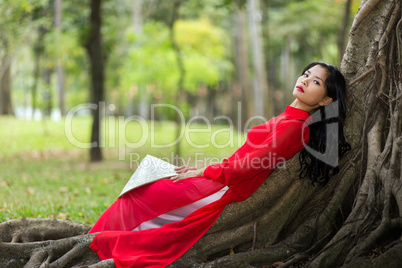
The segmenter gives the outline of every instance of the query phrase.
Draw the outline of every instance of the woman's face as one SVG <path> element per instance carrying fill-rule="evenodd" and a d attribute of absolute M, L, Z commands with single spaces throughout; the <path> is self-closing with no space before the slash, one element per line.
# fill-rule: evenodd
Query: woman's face
<path fill-rule="evenodd" d="M 295 97 L 308 109 L 314 110 L 320 106 L 326 105 L 332 102 L 332 98 L 326 96 L 326 88 L 325 81 L 329 72 L 323 67 L 319 65 L 315 65 L 298 78 L 295 87 L 293 91 L 293 96 Z"/>

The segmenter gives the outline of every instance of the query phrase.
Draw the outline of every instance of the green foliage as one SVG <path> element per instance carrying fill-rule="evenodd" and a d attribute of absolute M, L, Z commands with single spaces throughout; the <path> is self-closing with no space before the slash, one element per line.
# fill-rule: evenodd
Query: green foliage
<path fill-rule="evenodd" d="M 289 43 L 293 58 L 298 58 L 302 60 L 303 64 L 316 60 L 325 61 L 331 63 L 336 63 L 337 59 L 337 52 L 333 47 L 336 42 L 337 33 L 339 30 L 343 7 L 343 3 L 332 0 L 318 0 L 314 1 L 292 1 L 285 6 L 270 9 L 268 17 L 270 18 L 270 41 L 272 46 L 282 50 L 285 43 Z"/>
<path fill-rule="evenodd" d="M 41 54 L 40 65 L 41 71 L 39 75 L 37 94 L 37 106 L 44 109 L 47 105 L 46 100 L 43 96 L 49 89 L 42 78 L 42 73 L 44 68 L 48 68 L 51 70 L 55 70 L 57 58 L 62 65 L 65 73 L 66 103 L 67 110 L 78 104 L 87 102 L 89 98 L 88 83 L 88 71 L 83 71 L 83 67 L 87 67 L 86 55 L 83 47 L 78 42 L 76 35 L 76 31 L 64 32 L 58 34 L 53 30 L 44 36 L 43 51 Z M 32 99 L 31 91 L 34 81 L 32 75 L 34 71 L 34 55 L 32 50 L 28 47 L 20 47 L 18 55 L 14 59 L 15 69 L 18 74 L 17 79 L 13 79 L 13 94 L 14 106 L 18 107 L 25 106 L 30 106 Z M 56 77 L 52 76 L 50 92 L 54 95 L 52 101 L 56 107 L 57 98 L 56 83 Z"/>
<path fill-rule="evenodd" d="M 176 22 L 174 30 L 176 38 L 184 54 L 184 61 L 186 72 L 185 82 L 184 85 L 185 89 L 191 92 L 195 92 L 198 88 L 199 84 L 205 84 L 213 87 L 221 80 L 223 80 L 224 76 L 230 69 L 223 69 L 229 66 L 229 62 L 226 60 L 227 56 L 227 36 L 223 30 L 212 25 L 208 19 L 200 19 L 199 20 L 187 21 L 180 20 Z M 221 71 L 219 68 L 221 66 Z"/>
<path fill-rule="evenodd" d="M 66 94 L 66 106 L 68 110 L 79 104 L 84 103 L 89 101 L 89 90 L 88 81 L 89 71 L 86 70 L 89 66 L 85 49 L 79 42 L 80 40 L 77 38 L 79 30 L 77 29 L 72 29 L 69 31 L 64 31 L 60 33 L 55 32 L 54 30 L 46 36 L 45 45 L 46 43 L 46 50 L 48 54 L 47 61 L 48 64 L 57 64 L 54 59 L 58 59 L 63 68 L 66 75 L 65 84 Z M 57 66 L 53 66 L 54 69 Z"/>
<path fill-rule="evenodd" d="M 141 35 L 135 35 L 133 30 L 129 28 L 126 35 L 127 40 L 132 44 L 127 57 L 123 63 L 121 82 L 120 90 L 128 94 L 133 91 L 134 96 L 138 96 L 139 85 L 151 85 L 154 94 L 159 94 L 163 92 L 164 101 L 173 99 L 177 91 L 177 82 L 179 78 L 176 56 L 171 44 L 169 37 L 169 30 L 164 24 L 152 21 L 145 24 Z M 176 23 L 174 28 L 175 34 L 182 52 L 185 69 L 185 74 L 184 89 L 190 92 L 195 92 L 202 83 L 213 87 L 221 80 L 226 78 L 231 68 L 231 64 L 227 59 L 227 51 L 224 31 L 213 25 L 206 19 L 187 21 L 180 20 Z"/>
<path fill-rule="evenodd" d="M 228 38 L 223 30 L 211 24 L 211 22 L 207 19 L 199 19 L 197 20 L 190 20 L 188 21 L 180 20 L 175 23 L 174 29 L 175 33 L 175 37 L 179 44 L 182 50 L 189 53 L 197 53 L 206 57 L 210 59 L 216 59 L 218 60 L 223 58 L 227 55 L 225 44 L 223 40 Z"/>
<path fill-rule="evenodd" d="M 41 9 L 45 7 L 47 1 L 43 0 L 2 0 L 0 3 L 0 30 L 1 34 L 0 45 L 0 56 L 4 57 L 3 53 L 7 53 L 11 54 L 30 34 L 29 29 L 31 20 L 37 9 Z"/>
<path fill-rule="evenodd" d="M 177 78 L 177 70 L 174 52 L 171 48 L 169 40 L 169 33 L 167 27 L 160 23 L 153 22 L 145 24 L 144 29 L 144 34 L 140 36 L 136 37 L 125 63 L 123 79 L 125 83 L 130 85 L 137 84 L 153 84 L 162 87 L 168 91 L 174 89 Z M 129 32 L 127 37 L 133 40 L 134 36 L 132 32 Z"/>
<path fill-rule="evenodd" d="M 132 1 L 119 0 L 103 2 L 103 40 L 106 64 L 106 92 L 107 100 L 120 106 L 118 110 L 123 111 L 129 106 L 133 106 L 140 97 L 146 91 L 150 101 L 156 100 L 160 102 L 173 103 L 175 99 L 179 77 L 176 56 L 172 49 L 166 24 L 171 20 L 172 2 L 166 1 L 144 1 L 142 9 L 143 33 L 135 36 L 133 26 Z M 28 0 L 10 1 L 2 0 L 0 10 L 3 15 L 0 19 L 0 28 L 4 42 L 16 48 L 23 46 L 42 51 L 41 67 L 54 68 L 57 56 L 64 67 L 67 109 L 83 102 L 87 102 L 89 97 L 89 66 L 85 49 L 83 47 L 87 37 L 89 9 L 88 3 L 76 0 L 63 1 L 62 30 L 58 33 L 53 31 L 53 3 L 46 0 Z M 235 4 L 245 9 L 247 1 L 207 0 L 203 1 L 185 0 L 180 7 L 180 16 L 174 27 L 175 35 L 181 49 L 185 70 L 184 90 L 196 96 L 200 87 L 217 88 L 220 81 L 229 85 L 234 78 L 233 42 L 234 38 L 233 16 Z M 336 40 L 340 25 L 345 0 L 283 1 L 272 1 L 260 0 L 262 14 L 267 14 L 268 21 L 261 21 L 267 50 L 268 67 L 278 69 L 274 72 L 282 74 L 278 65 L 285 50 L 289 49 L 292 62 L 291 68 L 298 70 L 308 62 L 316 59 L 336 64 L 338 51 L 336 45 Z M 32 88 L 32 78 L 18 76 L 13 79 L 14 106 L 20 106 L 23 101 L 21 97 L 28 92 L 27 88 Z M 33 72 L 33 56 L 28 53 L 18 60 L 20 72 L 31 77 Z M 53 106 L 57 106 L 56 78 L 52 77 Z M 35 41 L 41 38 L 38 28 L 47 31 L 42 44 Z M 48 91 L 40 81 L 38 93 Z M 356 12 L 358 1 L 353 1 L 352 12 Z M 0 54 L 5 52 L 3 44 L 0 48 Z M 30 103 L 29 95 L 24 101 Z M 44 101 L 38 96 L 38 102 Z M 269 79 L 276 80 L 272 75 Z"/>

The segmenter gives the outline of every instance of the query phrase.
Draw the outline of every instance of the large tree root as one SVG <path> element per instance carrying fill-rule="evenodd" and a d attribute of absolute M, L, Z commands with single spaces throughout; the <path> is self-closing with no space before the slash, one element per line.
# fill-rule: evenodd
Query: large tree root
<path fill-rule="evenodd" d="M 19 243 L 49 240 L 55 240 L 63 238 L 71 237 L 87 233 L 91 227 L 87 225 L 79 224 L 64 220 L 48 219 L 21 219 L 17 220 L 11 220 L 0 224 L 0 242 L 6 242 Z"/>
<path fill-rule="evenodd" d="M 96 234 L 89 234 L 87 235 L 82 235 L 56 240 L 51 240 L 38 242 L 18 243 L 0 243 L 0 262 L 6 267 L 47 267 L 51 268 L 80 266 L 93 264 L 100 261 L 99 257 L 89 248 L 89 246 Z"/>
<path fill-rule="evenodd" d="M 43 219 L 21 219 L 5 222 L 0 224 L 0 259 L 1 267 L 58 267 L 77 267 L 85 265 L 97 264 L 91 267 L 114 267 L 114 263 L 110 261 L 104 262 L 100 262 L 99 258 L 89 247 L 95 235 L 96 234 L 86 234 L 91 226 L 61 220 Z"/>
<path fill-rule="evenodd" d="M 371 268 L 396 267 L 400 267 L 402 262 L 402 242 L 398 240 L 398 242 L 390 245 L 388 249 L 376 258 L 366 257 L 362 257 L 354 258 L 353 261 L 348 264 L 343 266 L 345 268 Z"/>

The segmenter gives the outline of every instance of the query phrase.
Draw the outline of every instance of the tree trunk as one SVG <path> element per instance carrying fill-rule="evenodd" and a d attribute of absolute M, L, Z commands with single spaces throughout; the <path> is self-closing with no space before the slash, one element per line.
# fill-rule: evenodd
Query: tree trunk
<path fill-rule="evenodd" d="M 276 68 L 272 68 L 271 66 L 277 66 L 275 63 L 271 62 L 270 53 L 270 44 L 269 18 L 268 13 L 269 15 L 270 1 L 268 0 L 260 0 L 261 19 L 261 27 L 262 29 L 261 34 L 263 42 L 262 47 L 264 52 L 264 56 L 265 70 L 267 78 L 267 94 L 268 98 L 266 108 L 265 110 L 266 118 L 270 118 L 274 115 L 280 114 L 285 106 L 286 104 L 281 103 L 284 98 L 281 99 L 278 97 L 279 91 L 275 94 L 275 90 L 279 90 L 278 80 L 277 82 Z"/>
<path fill-rule="evenodd" d="M 345 49 L 347 37 L 347 32 L 349 24 L 350 18 L 350 12 L 352 0 L 347 0 L 345 4 L 343 18 L 342 24 L 339 32 L 337 42 L 339 59 L 339 63 L 341 62 Z"/>
<path fill-rule="evenodd" d="M 58 81 L 58 96 L 60 112 L 63 117 L 66 113 L 65 108 L 65 99 L 64 94 L 65 96 L 64 79 L 64 70 L 60 57 L 61 59 L 60 51 L 58 51 L 57 56 L 56 65 L 56 69 Z M 60 43 L 61 24 L 62 16 L 62 0 L 55 0 L 55 26 L 57 37 L 56 42 Z M 60 46 L 56 46 L 57 48 Z"/>
<path fill-rule="evenodd" d="M 340 170 L 325 186 L 312 186 L 308 180 L 298 180 L 298 155 L 287 161 L 284 167 L 277 168 L 253 195 L 245 201 L 228 205 L 217 221 L 198 242 L 170 267 L 257 267 L 283 264 L 279 267 L 400 267 L 402 263 L 401 249 L 402 215 L 401 167 L 402 123 L 401 45 L 401 1 L 365 0 L 355 18 L 341 68 L 349 83 L 347 94 L 347 116 L 345 132 L 347 140 L 352 147 L 339 162 Z M 0 262 L 5 263 L 41 263 L 51 253 L 49 263 L 64 264 L 78 259 L 83 263 L 82 254 L 89 254 L 85 257 L 86 263 L 97 263 L 96 257 L 86 247 L 92 240 L 92 235 L 76 235 L 87 231 L 84 227 L 70 226 L 74 231 L 66 232 L 66 222 L 50 220 L 30 220 L 24 225 L 21 220 L 0 223 L 0 239 L 4 242 L 21 242 L 17 243 L 0 243 Z M 100 267 L 113 267 L 113 263 L 99 262 Z M 29 243 L 23 242 L 49 239 L 59 240 Z"/>
<path fill-rule="evenodd" d="M 180 108 L 184 93 L 183 90 L 185 75 L 185 71 L 183 59 L 181 50 L 175 38 L 174 31 L 174 23 L 178 18 L 180 5 L 182 4 L 182 0 L 174 0 L 173 4 L 172 15 L 171 19 L 168 26 L 170 31 L 169 35 L 172 47 L 175 52 L 176 56 L 177 63 L 179 71 L 179 79 L 177 85 L 177 91 L 175 104 Z M 180 142 L 179 137 L 182 131 L 182 125 L 181 118 L 180 114 L 176 112 L 176 118 L 175 116 L 176 126 L 176 134 L 177 140 L 175 146 L 175 156 L 176 161 L 175 165 L 179 165 L 178 158 L 181 155 L 180 150 Z"/>
<path fill-rule="evenodd" d="M 50 67 L 46 67 L 43 71 L 43 78 L 45 86 L 45 90 L 42 97 L 43 97 L 43 101 L 45 104 L 45 108 L 43 112 L 44 116 L 46 116 L 50 117 L 51 115 L 52 110 L 53 106 L 52 102 L 53 98 L 51 80 L 51 76 L 53 71 Z"/>
<path fill-rule="evenodd" d="M 251 95 L 251 87 L 249 71 L 249 63 L 248 46 L 246 24 L 246 15 L 244 9 L 236 5 L 234 15 L 234 29 L 235 43 L 234 41 L 235 49 L 235 61 L 237 82 L 240 89 L 240 107 L 236 106 L 235 110 L 241 118 L 237 118 L 237 128 L 239 131 L 243 131 L 246 123 L 251 114 L 251 108 L 252 104 Z"/>
<path fill-rule="evenodd" d="M 33 84 L 32 87 L 31 91 L 32 101 L 32 118 L 34 118 L 35 112 L 38 106 L 37 103 L 37 92 L 39 77 L 41 69 L 41 67 L 40 62 L 45 50 L 44 43 L 44 38 L 47 33 L 49 33 L 49 30 L 42 26 L 38 28 L 36 41 L 35 42 L 33 46 L 34 60 Z"/>
<path fill-rule="evenodd" d="M 401 75 L 401 59 L 402 49 L 400 45 L 401 39 L 401 1 L 388 1 L 370 0 L 363 3 L 354 19 L 350 34 L 350 40 L 341 64 L 341 69 L 351 81 L 348 94 L 349 117 L 347 122 L 348 126 L 348 132 L 357 151 L 354 161 L 354 183 L 357 189 L 353 208 L 341 227 L 326 246 L 329 250 L 322 251 L 311 264 L 323 266 L 327 263 L 343 263 L 350 267 L 355 266 L 364 266 L 368 263 L 376 267 L 395 267 L 392 262 L 402 264 L 402 258 L 400 254 L 394 256 L 393 252 L 401 248 L 400 237 L 402 224 L 401 220 L 402 212 L 401 172 L 400 168 L 401 160 L 400 150 L 402 143 L 401 137 L 402 125 L 401 117 L 402 113 L 402 103 L 400 97 L 402 92 Z M 380 249 L 387 252 L 373 261 L 369 256 Z"/>
<path fill-rule="evenodd" d="M 104 106 L 100 104 L 104 103 L 104 57 L 102 49 L 102 42 L 101 29 L 102 25 L 101 8 L 102 0 L 91 0 L 90 3 L 91 10 L 90 19 L 90 28 L 85 46 L 89 57 L 90 63 L 91 91 L 92 103 L 96 105 L 97 109 L 92 110 L 93 123 L 92 128 L 91 141 L 90 158 L 90 162 L 100 161 L 103 159 L 100 142 L 101 140 L 101 123 L 103 111 L 100 109 Z"/>
<path fill-rule="evenodd" d="M 2 61 L 2 70 L 4 70 L 0 75 L 0 114 L 7 115 L 12 115 L 13 113 L 11 97 L 11 64 L 12 58 L 8 56 L 5 56 Z"/>
<path fill-rule="evenodd" d="M 254 115 L 258 116 L 271 117 L 272 115 L 271 105 L 267 105 L 270 107 L 269 111 L 269 115 L 266 115 L 265 112 L 264 104 L 267 103 L 268 86 L 267 81 L 267 76 L 264 62 L 265 58 L 261 42 L 261 26 L 260 17 L 259 0 L 247 0 L 248 13 L 250 34 L 251 50 L 253 62 L 253 69 L 254 73 L 253 84 L 254 92 L 253 90 L 254 102 Z"/>
<path fill-rule="evenodd" d="M 214 119 L 217 114 L 218 116 L 217 107 L 218 109 L 216 102 L 217 97 L 222 95 L 223 93 L 220 85 L 218 88 L 214 88 L 207 86 L 205 86 L 206 96 L 202 96 L 204 101 L 205 112 L 200 114 L 205 116 L 209 122 L 214 122 Z M 197 97 L 198 101 L 199 97 Z M 222 92 L 217 92 L 220 91 Z"/>
<path fill-rule="evenodd" d="M 139 83 L 138 88 L 138 115 L 145 119 L 149 119 L 149 112 L 150 108 L 149 103 L 149 94 L 145 85 Z M 132 15 L 133 19 L 134 33 L 137 35 L 141 35 L 143 31 L 143 23 L 142 12 L 143 0 L 134 0 L 133 3 Z"/>
<path fill-rule="evenodd" d="M 35 111 L 37 107 L 37 92 L 38 84 L 40 69 L 40 60 L 41 56 L 40 53 L 35 50 L 34 51 L 34 67 L 33 78 L 33 82 L 31 90 L 32 107 L 32 111 L 31 118 L 32 120 L 34 117 Z"/>

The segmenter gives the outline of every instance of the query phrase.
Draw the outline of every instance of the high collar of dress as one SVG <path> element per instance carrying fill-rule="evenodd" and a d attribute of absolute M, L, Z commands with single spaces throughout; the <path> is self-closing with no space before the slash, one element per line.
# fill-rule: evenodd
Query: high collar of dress
<path fill-rule="evenodd" d="M 284 113 L 293 117 L 296 117 L 301 119 L 305 119 L 309 117 L 311 115 L 308 112 L 299 108 L 294 107 L 290 106 L 287 106 Z"/>

